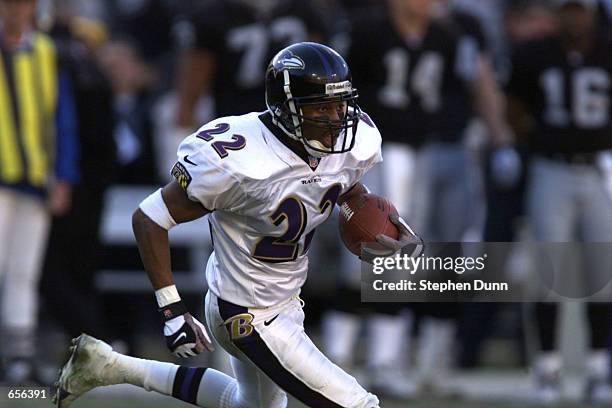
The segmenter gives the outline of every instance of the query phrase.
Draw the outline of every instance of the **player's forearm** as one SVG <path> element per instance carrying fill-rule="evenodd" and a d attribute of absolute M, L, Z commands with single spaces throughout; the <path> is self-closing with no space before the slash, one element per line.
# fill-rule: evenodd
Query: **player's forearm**
<path fill-rule="evenodd" d="M 212 56 L 207 53 L 192 51 L 186 51 L 181 57 L 179 65 L 179 73 L 176 85 L 178 98 L 177 109 L 175 124 L 182 128 L 193 128 L 195 121 L 194 117 L 197 104 L 199 99 L 204 93 L 208 91 L 209 85 L 212 79 L 214 64 Z"/>
<path fill-rule="evenodd" d="M 505 121 L 504 110 L 505 112 L 504 98 L 495 80 L 491 65 L 487 58 L 480 56 L 478 63 L 478 73 L 475 85 L 475 106 L 477 111 L 489 129 L 493 144 L 500 145 L 511 143 L 513 139 L 511 130 Z"/>
<path fill-rule="evenodd" d="M 508 101 L 506 111 L 507 120 L 517 140 L 525 140 L 531 131 L 533 124 L 532 116 L 528 107 L 523 101 L 512 95 L 508 95 L 507 100 Z"/>
<path fill-rule="evenodd" d="M 139 251 L 144 267 L 155 290 L 172 285 L 174 284 L 171 269 L 170 252 L 168 235 L 168 231 L 162 228 L 153 221 L 138 208 L 134 213 L 132 219 L 132 224 Z"/>

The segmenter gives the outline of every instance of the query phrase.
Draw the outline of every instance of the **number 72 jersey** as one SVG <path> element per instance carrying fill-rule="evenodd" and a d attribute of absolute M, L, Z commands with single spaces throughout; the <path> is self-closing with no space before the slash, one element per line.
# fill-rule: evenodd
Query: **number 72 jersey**
<path fill-rule="evenodd" d="M 329 217 L 339 196 L 346 192 L 374 165 L 382 160 L 380 134 L 365 113 L 358 126 L 355 146 L 349 153 L 328 155 L 322 159 L 314 169 L 315 162 L 307 163 L 282 143 L 274 133 L 279 131 L 266 120 L 267 114 L 250 113 L 246 115 L 221 118 L 207 124 L 183 141 L 178 150 L 178 160 L 172 171 L 173 176 L 186 191 L 189 198 L 200 203 L 213 212 L 209 217 L 214 245 L 214 250 L 208 261 L 206 273 L 210 290 L 217 296 L 227 301 L 247 307 L 266 307 L 274 305 L 298 293 L 306 278 L 308 262 L 306 255 L 317 227 Z"/>
<path fill-rule="evenodd" d="M 291 44 L 322 37 L 325 30 L 322 17 L 315 7 L 309 1 L 297 0 L 281 0 L 273 7 L 265 7 L 265 1 L 241 1 L 215 0 L 194 2 L 199 4 L 183 18 L 178 19 L 174 27 L 178 47 L 208 54 L 214 61 L 216 72 L 212 89 L 215 102 L 216 116 L 239 114 L 265 109 L 263 80 L 268 63 L 277 51 Z"/>

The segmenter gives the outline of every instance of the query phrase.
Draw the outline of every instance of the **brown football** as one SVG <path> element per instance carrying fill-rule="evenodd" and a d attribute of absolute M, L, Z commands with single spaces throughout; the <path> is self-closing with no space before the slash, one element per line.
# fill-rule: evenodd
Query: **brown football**
<path fill-rule="evenodd" d="M 399 238 L 399 231 L 389 218 L 389 214 L 397 214 L 396 208 L 385 198 L 372 194 L 360 194 L 346 201 L 341 205 L 340 210 L 339 226 L 341 238 L 348 249 L 357 256 L 361 256 L 362 244 L 376 243 L 376 235 L 383 234 L 395 239 Z"/>

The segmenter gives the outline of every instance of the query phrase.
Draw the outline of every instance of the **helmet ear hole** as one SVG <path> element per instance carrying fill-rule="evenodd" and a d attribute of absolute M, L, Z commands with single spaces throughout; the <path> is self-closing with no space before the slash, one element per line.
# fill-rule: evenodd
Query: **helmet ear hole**
<path fill-rule="evenodd" d="M 356 103 L 357 92 L 352 86 L 351 73 L 344 59 L 334 50 L 324 45 L 310 42 L 303 42 L 286 47 L 273 57 L 267 69 L 265 82 L 266 92 L 266 104 L 273 118 L 273 123 L 291 138 L 302 141 L 306 148 L 323 154 L 342 153 L 352 148 L 359 118 L 359 109 Z M 307 121 L 312 126 L 325 128 L 342 133 L 343 140 L 330 149 L 319 146 L 309 146 L 309 142 L 303 137 L 302 126 Z M 327 103 L 341 101 L 347 103 L 346 114 L 332 120 L 327 119 L 305 118 L 302 109 L 304 105 Z"/>

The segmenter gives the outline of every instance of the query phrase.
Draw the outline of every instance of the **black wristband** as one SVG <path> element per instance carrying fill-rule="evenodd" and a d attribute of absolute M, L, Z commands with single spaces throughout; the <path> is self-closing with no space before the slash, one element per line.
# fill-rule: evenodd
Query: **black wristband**
<path fill-rule="evenodd" d="M 163 322 L 166 322 L 174 318 L 182 315 L 188 312 L 187 308 L 182 301 L 180 301 L 168 305 L 158 309 L 161 315 Z"/>

